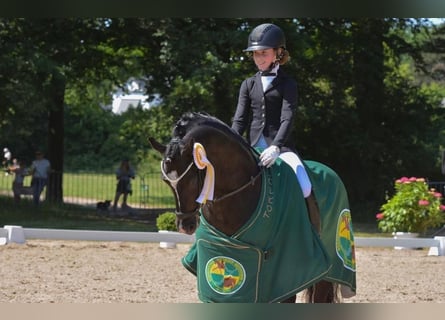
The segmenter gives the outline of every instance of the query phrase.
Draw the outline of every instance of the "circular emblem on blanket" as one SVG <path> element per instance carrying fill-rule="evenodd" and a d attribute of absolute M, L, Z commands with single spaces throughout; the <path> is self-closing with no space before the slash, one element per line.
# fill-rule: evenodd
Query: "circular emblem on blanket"
<path fill-rule="evenodd" d="M 355 271 L 356 269 L 355 250 L 351 215 L 349 209 L 344 209 L 339 216 L 337 227 L 336 240 L 336 249 L 338 257 L 342 260 L 345 268 Z"/>
<path fill-rule="evenodd" d="M 223 256 L 218 256 L 209 260 L 206 265 L 205 270 L 205 275 L 207 282 L 212 289 L 216 292 L 220 294 L 232 294 L 239 290 L 243 285 L 245 281 L 245 270 L 243 266 L 237 261 L 229 257 Z"/>

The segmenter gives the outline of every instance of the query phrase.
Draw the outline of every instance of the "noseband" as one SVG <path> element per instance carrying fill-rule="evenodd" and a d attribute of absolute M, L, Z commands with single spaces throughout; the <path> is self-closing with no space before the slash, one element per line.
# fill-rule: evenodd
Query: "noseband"
<path fill-rule="evenodd" d="M 182 178 L 188 173 L 194 164 L 193 161 L 190 163 L 186 169 L 178 178 L 174 179 L 169 178 L 163 167 L 164 167 L 164 160 L 162 160 L 161 163 L 161 172 L 165 180 L 167 180 L 170 184 L 175 193 L 176 198 L 178 202 L 178 207 L 180 208 L 181 207 L 179 194 L 177 190 L 177 185 Z M 201 210 L 201 204 L 197 209 L 191 212 L 187 212 L 185 213 L 181 211 L 177 211 L 175 212 L 176 216 L 180 219 L 184 219 L 193 217 L 199 214 L 200 208 Z"/>

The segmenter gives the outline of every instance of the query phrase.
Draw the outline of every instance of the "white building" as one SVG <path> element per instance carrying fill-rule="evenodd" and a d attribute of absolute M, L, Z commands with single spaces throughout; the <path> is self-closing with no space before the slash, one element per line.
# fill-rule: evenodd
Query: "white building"
<path fill-rule="evenodd" d="M 162 99 L 161 99 L 159 94 L 153 94 L 149 96 L 145 94 L 145 83 L 143 80 L 139 80 L 131 78 L 126 84 L 127 90 L 118 89 L 114 94 L 113 92 L 112 112 L 116 114 L 120 114 L 128 110 L 128 108 L 142 106 L 143 109 L 148 109 L 157 106 L 162 103 Z"/>

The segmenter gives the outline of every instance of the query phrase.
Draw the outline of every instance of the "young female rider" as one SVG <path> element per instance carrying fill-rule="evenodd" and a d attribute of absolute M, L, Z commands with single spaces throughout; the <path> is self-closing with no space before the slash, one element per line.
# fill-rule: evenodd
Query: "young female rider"
<path fill-rule="evenodd" d="M 240 88 L 238 102 L 232 123 L 232 128 L 241 135 L 248 129 L 248 140 L 252 146 L 264 149 L 260 156 L 260 161 L 263 166 L 269 167 L 273 165 L 278 156 L 294 169 L 305 198 L 313 200 L 311 183 L 304 166 L 295 151 L 293 142 L 291 138 L 297 102 L 297 86 L 296 81 L 284 73 L 280 67 L 289 60 L 289 53 L 286 49 L 285 38 L 283 30 L 274 24 L 266 23 L 258 26 L 253 29 L 248 38 L 248 46 L 244 51 L 251 52 L 258 71 L 255 75 L 244 80 Z"/>

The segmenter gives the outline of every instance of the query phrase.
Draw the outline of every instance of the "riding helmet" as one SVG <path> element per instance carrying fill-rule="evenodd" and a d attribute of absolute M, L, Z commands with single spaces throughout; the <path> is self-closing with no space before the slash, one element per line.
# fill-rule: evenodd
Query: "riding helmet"
<path fill-rule="evenodd" d="M 251 51 L 262 50 L 272 48 L 285 48 L 285 37 L 284 33 L 281 28 L 273 24 L 267 23 L 258 26 L 253 29 L 248 38 L 248 47 L 243 51 Z"/>

